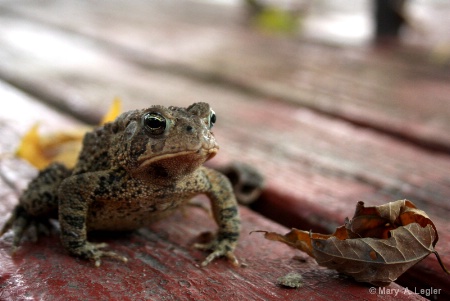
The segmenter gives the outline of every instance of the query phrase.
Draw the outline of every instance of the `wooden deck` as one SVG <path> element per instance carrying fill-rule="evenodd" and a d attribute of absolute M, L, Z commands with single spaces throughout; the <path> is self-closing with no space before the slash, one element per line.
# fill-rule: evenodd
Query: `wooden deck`
<path fill-rule="evenodd" d="M 220 259 L 204 269 L 198 266 L 206 254 L 191 247 L 201 233 L 215 228 L 202 210 L 194 208 L 131 234 L 106 238 L 109 244 L 132 260 L 127 264 L 106 259 L 100 268 L 68 256 L 60 244 L 56 232 L 36 242 L 27 241 L 13 258 L 10 253 L 10 236 L 0 238 L 0 300 L 7 300 L 225 300 L 421 300 L 420 289 L 440 289 L 440 293 L 425 297 L 434 300 L 450 299 L 450 277 L 441 270 L 434 256 L 430 256 L 409 270 L 388 288 L 400 292 L 371 294 L 370 287 L 321 267 L 305 254 L 265 239 L 253 230 L 266 230 L 284 233 L 291 227 L 329 233 L 351 215 L 358 200 L 374 206 L 406 197 L 428 213 L 440 233 L 436 249 L 450 268 L 450 70 L 448 66 L 432 64 L 426 51 L 404 47 L 387 49 L 338 47 L 299 38 L 263 35 L 244 25 L 242 7 L 208 5 L 201 1 L 103 1 L 0 1 L 0 152 L 0 227 L 5 222 L 21 191 L 36 171 L 26 163 L 11 156 L 24 133 L 36 122 L 42 123 L 42 130 L 69 129 L 85 124 L 96 124 L 117 95 L 123 100 L 124 110 L 146 107 L 155 104 L 185 106 L 197 101 L 209 102 L 219 117 L 214 133 L 222 149 L 210 165 L 219 166 L 237 160 L 255 165 L 267 179 L 267 185 L 261 197 L 248 208 L 242 207 L 243 232 L 236 254 L 247 266 L 235 268 Z M 303 277 L 303 287 L 288 290 L 276 284 L 277 278 L 298 271 Z"/>

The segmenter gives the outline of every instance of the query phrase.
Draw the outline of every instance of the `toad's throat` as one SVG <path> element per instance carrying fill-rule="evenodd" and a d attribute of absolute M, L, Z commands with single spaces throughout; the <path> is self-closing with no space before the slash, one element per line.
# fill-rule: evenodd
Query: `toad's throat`
<path fill-rule="evenodd" d="M 202 161 L 204 162 L 211 159 L 216 155 L 218 151 L 218 147 L 211 148 L 201 148 L 195 151 L 188 151 L 172 153 L 164 154 L 159 156 L 146 158 L 147 157 L 141 158 L 139 166 L 142 170 L 148 167 L 156 162 L 165 161 L 173 159 L 175 161 L 180 161 L 180 164 L 184 164 L 181 162 L 194 161 Z"/>

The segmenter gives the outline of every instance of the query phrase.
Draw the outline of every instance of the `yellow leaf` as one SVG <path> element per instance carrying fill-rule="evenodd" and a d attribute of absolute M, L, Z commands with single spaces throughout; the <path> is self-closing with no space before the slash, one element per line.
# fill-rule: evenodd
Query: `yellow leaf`
<path fill-rule="evenodd" d="M 116 97 L 113 101 L 113 102 L 109 110 L 105 115 L 102 120 L 100 124 L 102 125 L 104 124 L 115 120 L 121 112 L 121 99 L 118 97 Z"/>
<path fill-rule="evenodd" d="M 16 156 L 25 160 L 37 168 L 41 170 L 48 166 L 51 163 L 56 161 L 62 163 L 71 169 L 76 163 L 78 155 L 81 150 L 83 137 L 87 131 L 92 129 L 84 126 L 71 131 L 60 131 L 44 136 L 39 136 L 39 124 L 35 124 L 23 137 L 16 152 Z M 115 98 L 110 108 L 101 121 L 101 125 L 115 120 L 121 111 L 121 99 Z"/>
<path fill-rule="evenodd" d="M 49 163 L 54 162 L 59 162 L 63 164 L 69 168 L 73 168 L 77 162 L 78 156 L 81 150 L 83 137 L 90 128 L 84 127 L 73 131 L 59 132 L 42 137 L 40 141 L 43 155 L 49 159 Z"/>
<path fill-rule="evenodd" d="M 33 125 L 31 129 L 24 135 L 16 152 L 16 156 L 20 158 L 24 159 L 34 166 L 39 169 L 43 168 L 49 164 L 50 160 L 44 156 L 41 144 L 41 138 L 38 131 L 39 127 L 39 123 Z"/>

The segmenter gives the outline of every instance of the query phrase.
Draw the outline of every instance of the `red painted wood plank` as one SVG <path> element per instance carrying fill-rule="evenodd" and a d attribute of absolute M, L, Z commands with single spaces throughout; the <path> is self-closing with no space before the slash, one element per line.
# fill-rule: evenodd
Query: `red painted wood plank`
<path fill-rule="evenodd" d="M 290 227 L 327 233 L 332 233 L 337 225 L 343 224 L 345 218 L 353 216 L 355 203 L 362 200 L 368 205 L 379 205 L 387 202 L 406 198 L 412 200 L 420 209 L 425 210 L 436 224 L 440 237 L 436 249 L 441 255 L 446 266 L 450 266 L 450 226 L 448 222 L 450 191 L 448 172 L 450 168 L 450 156 L 429 152 L 383 135 L 346 124 L 337 124 L 334 120 L 300 109 L 267 102 L 251 110 L 253 116 L 246 119 L 246 129 L 252 133 L 252 138 L 236 137 L 232 133 L 243 133 L 234 122 L 225 122 L 224 131 L 217 130 L 217 135 L 232 143 L 222 150 L 222 155 L 237 158 L 248 141 L 256 146 L 244 149 L 252 164 L 258 167 L 267 178 L 267 189 L 260 200 L 251 207 L 272 219 Z M 442 299 L 450 297 L 450 277 L 442 271 L 435 258 L 431 257 L 411 269 L 401 280 L 402 285 L 426 288 L 437 287 L 442 289 Z M 283 116 L 282 120 L 268 123 L 272 116 Z M 239 112 L 249 112 L 243 104 Z"/>
<path fill-rule="evenodd" d="M 298 212 L 302 213 L 309 209 L 310 214 L 297 216 L 297 220 L 304 219 L 331 230 L 336 224 L 341 224 L 344 217 L 351 215 L 355 203 L 360 200 L 384 202 L 406 197 L 411 199 L 428 212 L 434 212 L 438 216 L 444 216 L 447 209 L 447 162 L 442 156 L 413 148 L 394 139 L 355 127 L 349 124 L 324 117 L 307 110 L 266 99 L 259 99 L 256 103 L 253 98 L 221 87 L 201 86 L 196 81 L 173 76 L 161 76 L 157 73 L 145 72 L 116 63 L 110 64 L 112 59 L 105 56 L 101 63 L 113 68 L 119 66 L 139 77 L 124 77 L 120 72 L 105 74 L 101 72 L 84 74 L 82 69 L 58 70 L 57 66 L 45 65 L 53 72 L 44 72 L 45 76 L 31 73 L 27 79 L 65 99 L 85 99 L 79 104 L 98 112 L 101 102 L 106 109 L 108 101 L 102 101 L 100 95 L 108 90 L 106 86 L 114 86 L 120 91 L 126 91 L 133 103 L 127 103 L 128 107 L 141 107 L 150 105 L 146 97 L 148 93 L 170 100 L 170 104 L 186 106 L 199 98 L 211 102 L 219 117 L 219 123 L 215 130 L 222 149 L 217 159 L 218 163 L 234 159 L 244 160 L 257 166 L 270 178 L 269 185 L 284 193 L 287 199 L 292 197 L 299 202 L 284 213 Z M 70 78 L 78 77 L 76 92 L 72 87 Z M 445 223 L 439 232 L 447 233 Z M 439 269 L 434 275 L 441 276 Z M 279 200 L 272 205 L 278 206 Z M 286 219 L 282 215 L 278 220 Z M 440 241 L 446 241 L 445 236 Z"/>
<path fill-rule="evenodd" d="M 245 208 L 241 208 L 243 224 L 242 236 L 236 254 L 247 267 L 234 268 L 224 260 L 216 261 L 206 268 L 200 268 L 199 264 L 207 253 L 193 249 L 192 245 L 204 231 L 214 231 L 215 225 L 205 212 L 197 208 L 189 208 L 149 228 L 122 235 L 109 235 L 92 239 L 108 242 L 112 248 L 126 255 L 131 261 L 127 264 L 105 259 L 101 268 L 95 268 L 92 263 L 70 257 L 60 244 L 56 230 L 48 237 L 43 237 L 34 243 L 29 236 L 15 255 L 11 256 L 11 237 L 8 233 L 0 239 L 0 299 L 5 300 L 40 299 L 65 300 L 72 298 L 89 299 L 135 300 L 139 299 L 224 300 L 294 300 L 307 298 L 313 300 L 343 299 L 362 300 L 395 300 L 423 300 L 420 296 L 413 294 L 395 283 L 388 287 L 401 293 L 397 297 L 394 292 L 378 291 L 373 295 L 368 285 L 357 283 L 332 271 L 320 267 L 306 255 L 280 244 L 265 240 L 260 234 L 249 232 L 258 230 L 285 232 L 289 229 L 272 222 Z M 3 225 L 17 200 L 17 191 L 12 190 L 10 185 L 19 189 L 24 186 L 33 173 L 32 169 L 22 161 L 4 159 L 1 163 L 0 194 L 2 198 L 0 209 L 0 225 Z M 292 271 L 300 273 L 303 277 L 303 287 L 298 289 L 287 289 L 276 285 L 276 279 Z M 1 114 L 0 133 L 14 132 L 19 124 L 6 120 Z M 47 109 L 37 106 L 32 110 L 36 116 L 47 116 L 49 120 L 59 120 L 58 115 Z M 14 135 L 5 140 L 1 140 L 0 144 L 16 144 L 21 135 Z M 24 97 L 19 93 L 17 99 Z M 20 114 L 21 110 L 13 111 Z M 30 100 L 25 98 L 24 103 Z"/>
<path fill-rule="evenodd" d="M 3 38 L 4 45 L 13 45 L 10 49 L 2 48 L 2 68 L 15 77 L 50 95 L 81 107 L 94 116 L 101 116 L 100 107 L 107 107 L 112 97 L 118 94 L 127 97 L 126 108 L 141 107 L 156 103 L 176 104 L 184 106 L 198 100 L 211 102 L 220 119 L 215 131 L 222 148 L 216 164 L 238 159 L 257 165 L 268 178 L 268 189 L 258 205 L 261 210 L 282 222 L 287 222 L 287 217 L 300 228 L 307 227 L 330 230 L 347 216 L 352 216 L 355 202 L 362 200 L 369 204 L 378 204 L 402 198 L 408 198 L 427 211 L 436 223 L 441 236 L 438 248 L 448 265 L 449 251 L 449 226 L 446 219 L 449 213 L 449 200 L 448 156 L 425 151 L 391 138 L 291 105 L 281 104 L 265 97 L 250 95 L 225 87 L 207 85 L 195 78 L 174 75 L 174 70 L 161 73 L 162 69 L 144 70 L 118 59 L 108 50 L 91 47 L 90 39 L 55 28 L 15 18 L 2 18 Z M 320 111 L 337 110 L 341 117 L 351 121 L 363 120 L 400 131 L 435 141 L 446 141 L 448 114 L 447 88 L 445 84 L 446 72 L 429 78 L 427 68 L 413 74 L 403 61 L 374 57 L 368 54 L 340 49 L 326 60 L 330 50 L 317 45 L 303 45 L 301 49 L 289 46 L 280 48 L 283 66 L 291 66 L 293 61 L 299 62 L 286 77 L 274 67 L 280 66 L 279 53 L 264 45 L 272 43 L 265 38 L 227 33 L 232 43 L 243 37 L 252 45 L 236 54 L 237 65 L 225 64 L 238 86 L 251 78 L 252 89 L 261 88 L 264 94 L 302 101 Z M 423 283 L 449 288 L 448 276 L 443 275 L 432 259 L 426 259 L 408 274 L 414 286 Z M 29 47 L 17 41 L 33 41 L 30 36 L 40 41 L 52 41 L 54 46 L 69 45 L 73 55 L 71 59 L 52 56 L 41 48 Z M 195 47 L 177 62 L 189 65 L 191 61 L 218 62 L 215 55 L 207 56 L 209 44 L 201 44 L 207 46 L 203 52 Z M 204 32 L 216 33 L 215 29 L 200 30 L 197 26 L 186 26 L 173 32 L 188 36 L 190 44 L 195 31 L 198 42 Z M 259 68 L 253 59 L 261 48 L 268 51 L 267 65 Z M 137 35 L 134 48 L 153 40 L 144 32 Z M 395 84 L 378 75 L 393 72 L 399 76 Z M 163 59 L 155 61 L 154 66 L 173 66 Z M 52 15 L 58 20 L 60 15 L 44 8 L 45 18 Z M 244 61 L 254 68 L 246 72 L 242 71 Z M 292 49 L 299 52 L 303 60 L 289 54 Z M 379 112 L 384 112 L 383 106 L 389 108 L 389 119 Z M 180 41 L 171 34 L 160 38 Z M 351 69 L 368 71 L 355 76 Z M 173 25 L 166 27 L 174 30 L 181 27 Z M 349 85 L 359 88 L 346 90 Z M 382 90 L 387 85 L 393 90 Z M 429 100 L 424 107 L 422 99 Z M 74 31 L 73 23 L 68 29 Z M 278 82 L 273 82 L 273 74 Z"/>
<path fill-rule="evenodd" d="M 419 296 L 393 283 L 387 288 L 401 292 L 396 296 L 392 293 L 371 294 L 370 286 L 357 283 L 332 271 L 318 267 L 312 260 L 287 247 L 264 240 L 260 234 L 249 235 L 250 231 L 261 229 L 282 232 L 288 230 L 269 221 L 242 207 L 243 227 L 242 238 L 236 254 L 247 267 L 234 268 L 224 260 L 219 260 L 204 268 L 198 267 L 206 253 L 194 250 L 191 246 L 200 232 L 214 229 L 214 224 L 206 218 L 206 214 L 200 210 L 191 208 L 186 211 L 184 216 L 180 213 L 147 229 L 142 229 L 132 234 L 96 239 L 108 242 L 112 248 L 126 255 L 131 260 L 126 264 L 105 259 L 101 267 L 96 268 L 90 263 L 70 257 L 62 248 L 55 233 L 50 237 L 41 239 L 36 243 L 27 241 L 12 259 L 10 255 L 8 238 L 1 238 L 0 243 L 0 297 L 4 300 L 38 299 L 65 300 L 73 298 L 82 299 L 136 300 L 142 299 L 165 300 L 169 299 L 186 300 L 273 300 L 296 300 L 300 299 L 321 300 L 335 299 L 372 300 L 422 300 Z M 303 287 L 296 289 L 284 288 L 276 285 L 276 279 L 292 271 L 300 273 L 303 278 Z"/>

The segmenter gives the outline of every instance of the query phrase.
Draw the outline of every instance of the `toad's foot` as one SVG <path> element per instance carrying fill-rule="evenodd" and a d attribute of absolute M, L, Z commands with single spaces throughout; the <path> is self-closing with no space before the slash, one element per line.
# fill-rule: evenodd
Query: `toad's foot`
<path fill-rule="evenodd" d="M 12 216 L 8 220 L 3 227 L 0 232 L 0 237 L 9 230 L 12 229 L 13 235 L 13 254 L 17 250 L 20 244 L 22 238 L 25 232 L 29 228 L 33 228 L 34 230 L 33 240 L 37 240 L 40 234 L 49 235 L 51 225 L 48 219 L 37 218 L 29 215 L 22 206 L 19 205 L 15 207 Z"/>
<path fill-rule="evenodd" d="M 94 262 L 96 267 L 99 267 L 101 264 L 101 257 L 110 257 L 122 261 L 126 263 L 128 260 L 127 258 L 116 253 L 112 251 L 106 251 L 100 250 L 108 246 L 106 243 L 94 243 L 86 242 L 84 245 L 70 252 L 74 255 L 82 257 L 90 260 Z"/>
<path fill-rule="evenodd" d="M 204 267 L 206 266 L 215 259 L 220 257 L 225 256 L 233 266 L 239 266 L 239 262 L 237 258 L 234 254 L 233 251 L 236 245 L 236 241 L 223 240 L 219 240 L 216 238 L 211 241 L 211 242 L 203 244 L 196 243 L 194 247 L 201 250 L 210 250 L 214 251 L 200 264 Z"/>

